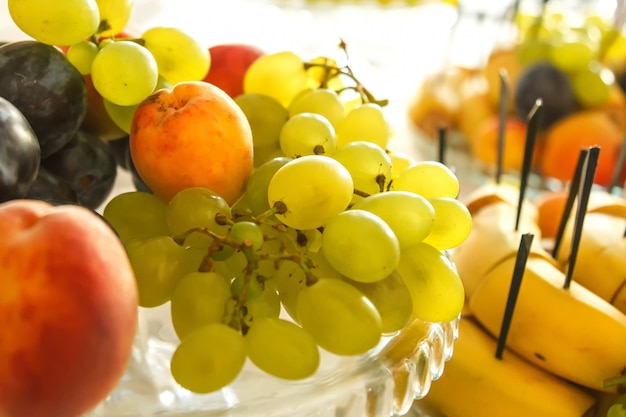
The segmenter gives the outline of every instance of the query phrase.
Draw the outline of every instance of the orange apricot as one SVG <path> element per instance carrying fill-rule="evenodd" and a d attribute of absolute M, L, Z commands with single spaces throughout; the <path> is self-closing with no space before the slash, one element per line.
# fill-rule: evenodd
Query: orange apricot
<path fill-rule="evenodd" d="M 604 111 L 596 110 L 586 110 L 571 114 L 552 125 L 546 132 L 540 165 L 541 171 L 543 175 L 566 182 L 572 178 L 581 150 L 592 146 L 600 146 L 600 152 L 594 182 L 600 185 L 606 185 L 610 182 L 618 150 L 622 141 L 622 132 Z"/>
<path fill-rule="evenodd" d="M 504 143 L 504 151 L 502 163 L 503 171 L 512 171 L 516 172 L 520 171 L 522 167 L 527 131 L 527 126 L 526 122 L 514 116 L 510 116 L 505 120 Z M 496 116 L 492 116 L 481 123 L 477 130 L 471 143 L 471 151 L 474 157 L 488 166 L 495 166 L 497 162 L 499 118 Z M 535 147 L 534 158 L 536 162 L 540 153 L 539 140 Z"/>
<path fill-rule="evenodd" d="M 181 190 L 196 186 L 208 188 L 217 193 L 230 204 L 234 204 L 244 192 L 247 181 L 253 168 L 253 145 L 251 129 L 246 117 L 234 100 L 218 87 L 203 81 L 178 83 L 171 89 L 161 89 L 142 102 L 136 110 L 132 122 L 130 136 L 130 149 L 133 161 L 142 179 L 159 198 L 168 201 Z"/>
<path fill-rule="evenodd" d="M 543 238 L 553 238 L 556 236 L 563 212 L 565 208 L 565 204 L 568 196 L 568 190 L 560 190 L 558 191 L 548 191 L 543 193 L 536 199 L 534 203 L 537 209 L 538 216 L 537 221 Z"/>

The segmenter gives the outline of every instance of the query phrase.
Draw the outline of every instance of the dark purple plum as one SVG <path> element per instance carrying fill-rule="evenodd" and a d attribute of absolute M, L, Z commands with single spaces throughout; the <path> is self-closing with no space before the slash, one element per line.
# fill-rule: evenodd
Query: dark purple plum
<path fill-rule="evenodd" d="M 34 131 L 22 113 L 10 102 L 0 96 L 0 202 L 24 197 L 35 180 L 40 166 L 40 146 Z"/>
<path fill-rule="evenodd" d="M 54 205 L 71 204 L 79 205 L 79 202 L 75 192 L 70 185 L 66 181 L 59 178 L 51 173 L 41 165 L 37 177 L 24 198 L 42 200 Z"/>
<path fill-rule="evenodd" d="M 67 182 L 74 191 L 80 204 L 84 206 L 95 210 L 104 202 L 113 189 L 117 173 L 117 164 L 114 156 L 109 146 L 94 134 L 79 130 L 63 148 L 41 161 L 41 165 L 57 177 Z"/>
<path fill-rule="evenodd" d="M 562 70 L 547 62 L 540 62 L 528 66 L 520 76 L 515 89 L 515 102 L 517 115 L 526 120 L 538 97 L 542 100 L 543 111 L 540 128 L 545 129 L 562 118 L 577 111 L 579 107 L 574 91 L 569 78 Z"/>
<path fill-rule="evenodd" d="M 84 78 L 58 48 L 35 41 L 13 41 L 0 47 L 0 95 L 15 105 L 26 117 L 39 140 L 42 158 L 48 156 L 63 147 L 75 134 L 81 125 L 87 110 L 87 92 Z"/>

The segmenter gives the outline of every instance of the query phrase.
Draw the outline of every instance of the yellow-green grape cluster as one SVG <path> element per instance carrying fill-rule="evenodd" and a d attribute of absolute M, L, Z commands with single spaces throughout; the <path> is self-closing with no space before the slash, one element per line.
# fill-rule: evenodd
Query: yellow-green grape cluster
<path fill-rule="evenodd" d="M 275 154 L 258 161 L 241 199 L 231 206 L 213 191 L 199 186 L 182 190 L 166 203 L 149 193 L 134 191 L 113 197 L 102 214 L 118 232 L 133 266 L 143 308 L 169 304 L 173 327 L 180 341 L 170 363 L 174 380 L 191 392 L 208 393 L 225 387 L 239 376 L 247 359 L 259 369 L 278 378 L 297 380 L 309 377 L 318 370 L 323 351 L 337 355 L 358 355 L 367 353 L 416 318 L 431 322 L 450 322 L 460 315 L 464 298 L 462 282 L 445 253 L 465 240 L 473 224 L 468 209 L 457 200 L 460 185 L 454 173 L 442 163 L 418 160 L 386 149 L 391 133 L 383 109 L 385 102 L 376 100 L 352 75 L 340 83 L 319 77 L 318 69 L 333 77 L 346 70 L 322 58 L 323 66 L 310 66 L 290 51 L 260 58 L 247 77 L 250 90 L 235 99 L 246 115 L 255 135 L 255 149 L 271 148 Z M 378 115 L 371 121 L 374 135 L 364 136 L 351 120 L 363 121 L 362 116 L 349 117 L 354 111 Z M 351 79 L 362 102 L 348 104 L 341 88 L 349 88 Z M 275 71 L 286 58 L 292 70 Z M 344 144 L 337 143 L 337 131 L 346 132 Z M 276 90 L 259 91 L 269 84 Z"/>
<path fill-rule="evenodd" d="M 307 155 L 331 155 L 339 157 L 342 153 L 351 153 L 347 149 L 340 150 L 343 146 L 358 141 L 376 145 L 385 152 L 393 133 L 383 111 L 385 101 L 376 99 L 359 81 L 348 66 L 339 66 L 334 59 L 320 55 L 306 62 L 293 51 L 282 51 L 260 57 L 249 68 L 244 79 L 244 93 L 234 98 L 252 125 L 256 167 L 271 159 L 280 156 L 292 158 Z"/>
<path fill-rule="evenodd" d="M 59 2 L 36 0 L 9 0 L 8 5 L 12 19 L 26 34 L 43 43 L 67 48 L 67 58 L 83 75 L 90 76 L 95 89 L 102 97 L 106 111 L 114 122 L 124 131 L 129 133 L 131 120 L 137 105 L 157 89 L 169 87 L 182 81 L 201 81 L 209 71 L 211 61 L 209 50 L 182 30 L 170 27 L 152 27 L 134 39 L 124 32 L 134 9 L 134 0 L 74 0 Z"/>
<path fill-rule="evenodd" d="M 522 64 L 530 66 L 540 62 L 548 62 L 567 76 L 578 104 L 583 108 L 591 108 L 601 106 L 609 100 L 612 88 L 616 82 L 615 71 L 623 67 L 623 56 L 626 46 L 626 39 L 620 30 L 614 28 L 609 21 L 597 15 L 583 15 L 577 10 L 574 16 L 560 10 L 551 10 L 549 4 L 540 16 L 519 15 L 516 22 L 520 35 L 520 57 Z"/>

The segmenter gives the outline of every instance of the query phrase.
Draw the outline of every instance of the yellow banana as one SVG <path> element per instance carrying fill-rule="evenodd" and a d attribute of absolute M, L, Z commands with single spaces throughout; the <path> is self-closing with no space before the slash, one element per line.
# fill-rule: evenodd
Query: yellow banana
<path fill-rule="evenodd" d="M 427 396 L 419 402 L 436 409 L 447 417 L 581 417 L 594 406 L 595 398 L 587 391 L 569 382 L 555 376 L 533 365 L 505 348 L 502 359 L 495 358 L 496 340 L 470 319 L 462 318 L 459 325 L 459 335 L 452 358 L 447 362 L 445 370 L 440 379 L 434 381 Z"/>
<path fill-rule="evenodd" d="M 614 305 L 622 312 L 626 312 L 626 238 L 624 234 L 626 227 L 626 199 L 598 191 L 592 193 L 584 220 L 580 243 L 572 278 L 579 283 Z M 571 251 L 571 243 L 573 232 L 573 213 L 565 230 L 557 258 L 563 270 L 567 269 Z"/>
<path fill-rule="evenodd" d="M 497 201 L 482 207 L 473 216 L 471 232 L 464 242 L 452 251 L 451 257 L 463 282 L 467 299 L 471 296 L 486 274 L 502 260 L 511 256 L 516 256 L 521 235 L 528 232 L 535 236 L 532 243 L 531 252 L 546 253 L 541 246 L 540 231 L 533 217 L 521 216 L 518 232 L 514 231 L 516 208 L 504 201 Z"/>
<path fill-rule="evenodd" d="M 572 282 L 569 289 L 563 289 L 565 274 L 552 261 L 550 257 L 532 252 L 528 259 L 507 340 L 507 347 L 535 364 L 565 379 L 596 390 L 603 390 L 603 380 L 621 375 L 626 367 L 626 316 L 612 305 L 578 283 Z M 515 255 L 501 261 L 483 278 L 468 300 L 469 308 L 476 319 L 496 338 L 499 334 L 515 262 Z M 613 391 L 614 387 L 605 390 Z"/>

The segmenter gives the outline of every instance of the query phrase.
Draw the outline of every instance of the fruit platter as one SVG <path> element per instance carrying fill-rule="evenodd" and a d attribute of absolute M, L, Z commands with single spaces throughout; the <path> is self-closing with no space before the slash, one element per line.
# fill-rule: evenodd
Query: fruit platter
<path fill-rule="evenodd" d="M 626 58 L 616 9 L 610 26 L 598 11 L 576 33 L 600 31 L 605 47 L 583 58 L 580 37 L 571 45 L 554 33 L 574 25 L 553 2 L 530 12 L 515 3 L 503 6 L 517 67 L 507 59 L 493 64 L 473 68 L 452 65 L 453 51 L 437 45 L 457 43 L 461 26 L 477 15 L 466 1 L 307 2 L 236 0 L 218 5 L 198 0 L 70 0 L 60 3 L 38 0 L 8 0 L 0 11 L 0 238 L 0 417 L 332 417 L 473 417 L 510 416 L 617 417 L 626 415 L 626 289 L 626 206 L 621 145 L 626 125 L 618 82 Z M 441 35 L 418 51 L 431 51 L 431 63 L 401 54 L 403 29 L 376 45 L 369 32 L 338 24 L 347 9 L 362 29 L 373 17 L 388 28 L 421 22 L 418 40 L 437 29 Z M 461 98 L 438 94 L 444 89 L 469 92 L 480 78 L 485 108 L 472 101 L 472 114 L 461 114 Z M 471 149 L 489 154 L 489 160 L 462 148 L 468 132 L 460 128 L 462 119 L 475 128 L 491 118 Z M 553 125 L 594 112 L 592 117 L 549 137 Z M 543 98 L 545 84 L 534 84 L 550 76 L 555 87 L 572 87 Z M 526 66 L 554 65 L 536 75 L 523 75 Z M 443 63 L 446 71 L 429 78 L 427 70 Z M 565 140 L 571 141 L 549 154 L 547 145 Z M 573 141 L 571 131 L 593 139 Z M 501 46 L 489 45 L 489 59 Z M 497 81 L 497 94 L 485 87 Z M 549 171 L 547 160 L 559 161 Z"/>

